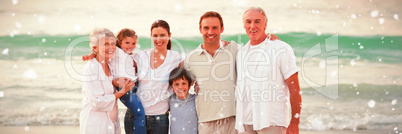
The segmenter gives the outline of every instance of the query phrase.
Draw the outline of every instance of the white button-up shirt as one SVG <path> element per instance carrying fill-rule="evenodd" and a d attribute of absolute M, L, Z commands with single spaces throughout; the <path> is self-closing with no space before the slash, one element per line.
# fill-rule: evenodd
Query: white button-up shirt
<path fill-rule="evenodd" d="M 111 82 L 106 75 L 101 66 L 99 62 L 94 58 L 88 62 L 84 68 L 83 72 L 82 81 L 82 92 L 83 96 L 82 105 L 82 109 L 80 115 L 80 133 L 85 134 L 120 134 L 120 129 L 118 117 L 114 123 L 110 118 L 110 113 L 113 108 L 117 106 L 117 102 L 114 95 L 114 88 Z"/>

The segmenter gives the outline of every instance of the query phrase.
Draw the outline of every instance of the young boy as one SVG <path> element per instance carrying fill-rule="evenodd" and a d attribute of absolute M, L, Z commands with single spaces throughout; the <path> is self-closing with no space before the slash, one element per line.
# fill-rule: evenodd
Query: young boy
<path fill-rule="evenodd" d="M 170 110 L 171 118 L 170 134 L 197 134 L 198 128 L 198 120 L 196 111 L 195 102 L 196 95 L 192 94 L 189 94 L 190 85 L 193 83 L 193 79 L 188 71 L 183 68 L 176 68 L 170 73 L 169 80 L 169 86 L 173 89 L 174 93 L 169 99 Z"/>

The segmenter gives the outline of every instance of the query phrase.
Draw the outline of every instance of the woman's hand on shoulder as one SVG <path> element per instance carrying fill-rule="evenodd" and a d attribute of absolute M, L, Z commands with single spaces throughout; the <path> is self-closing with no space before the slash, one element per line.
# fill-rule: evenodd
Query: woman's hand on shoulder
<path fill-rule="evenodd" d="M 94 53 L 90 53 L 92 54 L 82 56 L 82 60 L 84 61 L 88 61 L 95 57 L 95 54 Z"/>

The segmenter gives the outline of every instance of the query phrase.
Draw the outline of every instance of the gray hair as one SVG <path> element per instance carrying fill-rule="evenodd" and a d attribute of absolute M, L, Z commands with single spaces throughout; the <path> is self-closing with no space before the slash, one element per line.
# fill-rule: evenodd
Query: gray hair
<path fill-rule="evenodd" d="M 89 39 L 90 37 L 90 47 L 99 46 L 99 40 L 104 37 L 110 39 L 115 39 L 116 41 L 116 38 L 111 30 L 110 30 L 106 28 L 95 28 L 90 34 Z"/>
<path fill-rule="evenodd" d="M 267 16 L 264 10 L 260 7 L 253 7 L 255 6 L 251 7 L 244 12 L 242 19 L 244 20 L 244 15 L 249 11 L 256 11 L 261 13 L 264 17 L 265 21 L 269 21 L 268 20 Z"/>

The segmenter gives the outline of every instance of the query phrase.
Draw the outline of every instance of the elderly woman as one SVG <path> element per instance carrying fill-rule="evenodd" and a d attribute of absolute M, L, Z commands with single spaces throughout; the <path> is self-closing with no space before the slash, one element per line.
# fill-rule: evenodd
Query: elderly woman
<path fill-rule="evenodd" d="M 82 108 L 80 115 L 80 132 L 83 134 L 120 134 L 120 130 L 117 105 L 117 99 L 122 96 L 133 88 L 134 84 L 131 79 L 127 78 L 121 90 L 116 92 L 112 84 L 113 77 L 112 72 L 112 65 L 110 65 L 109 59 L 114 56 L 116 49 L 116 40 L 114 34 L 108 29 L 103 28 L 99 29 L 95 29 L 90 35 L 90 47 L 97 53 L 95 58 L 93 58 L 85 65 L 83 72 L 82 81 L 83 85 L 82 90 L 83 95 Z"/>

